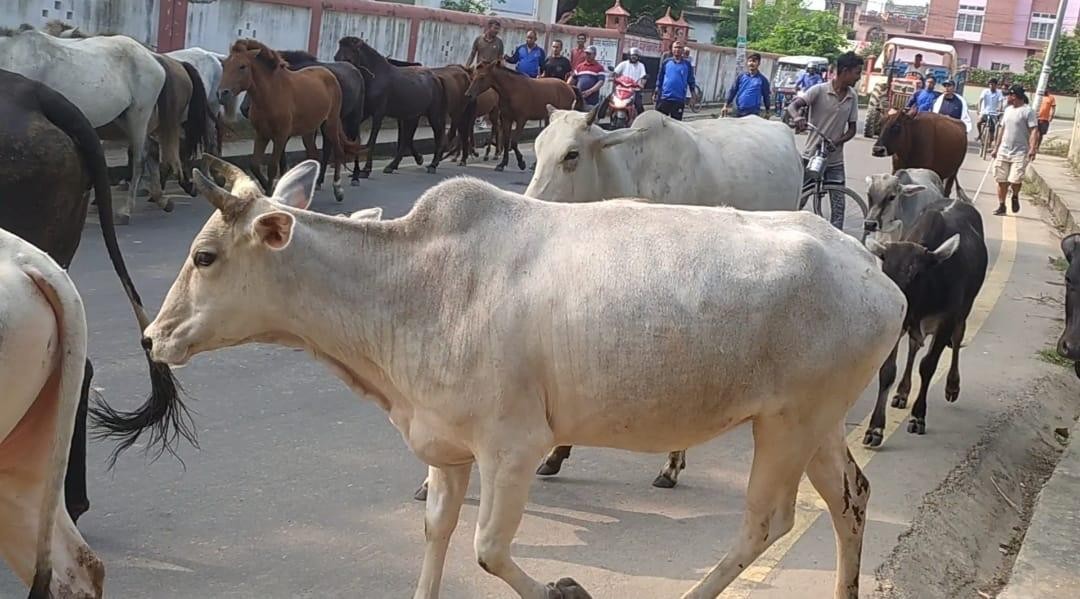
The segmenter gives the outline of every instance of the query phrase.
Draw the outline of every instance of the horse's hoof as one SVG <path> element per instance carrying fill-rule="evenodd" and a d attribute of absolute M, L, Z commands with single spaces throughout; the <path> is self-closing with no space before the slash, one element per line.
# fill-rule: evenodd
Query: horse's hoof
<path fill-rule="evenodd" d="M 424 160 L 422 155 L 417 154 L 413 156 L 415 161 L 418 166 L 423 164 Z"/>
<path fill-rule="evenodd" d="M 489 161 L 489 157 L 487 156 L 486 155 L 483 159 L 484 162 L 488 162 Z"/>
<path fill-rule="evenodd" d="M 494 171 L 499 172 L 503 172 L 505 168 L 503 165 L 498 165 L 494 167 Z"/>
<path fill-rule="evenodd" d="M 466 161 L 463 160 L 458 163 L 459 168 L 460 167 L 464 167 L 468 165 L 467 164 Z"/>
<path fill-rule="evenodd" d="M 588 592 L 583 589 L 577 582 L 570 578 L 563 578 L 558 581 L 547 585 L 547 599 L 592 599 Z"/>
<path fill-rule="evenodd" d="M 414 494 L 414 499 L 418 501 L 426 501 L 428 494 L 428 481 L 425 480 L 424 482 L 417 490 Z"/>
<path fill-rule="evenodd" d="M 315 188 L 317 191 L 322 189 L 323 185 L 322 182 L 317 182 Z"/>
<path fill-rule="evenodd" d="M 671 478 L 666 472 L 663 472 L 657 476 L 652 483 L 652 487 L 670 489 L 677 485 L 677 481 Z"/>
<path fill-rule="evenodd" d="M 131 221 L 131 217 L 130 214 L 122 214 L 118 213 L 114 215 L 114 224 L 119 225 L 129 225 Z"/>
<path fill-rule="evenodd" d="M 428 174 L 435 174 L 436 172 L 436 167 L 434 166 L 429 166 L 425 169 Z"/>
<path fill-rule="evenodd" d="M 551 476 L 559 473 L 561 469 L 562 460 L 556 460 L 552 461 L 545 461 L 540 465 L 536 471 L 536 474 L 542 476 Z"/>
<path fill-rule="evenodd" d="M 945 389 L 945 400 L 950 403 L 956 402 L 958 399 L 960 393 L 959 389 Z"/>
<path fill-rule="evenodd" d="M 162 207 L 165 213 L 169 213 L 173 212 L 175 206 L 173 200 L 167 199 Z"/>
<path fill-rule="evenodd" d="M 118 183 L 116 187 L 118 191 L 127 191 L 129 190 L 129 186 L 130 184 L 128 180 L 123 180 Z"/>
<path fill-rule="evenodd" d="M 355 175 L 355 179 L 368 179 L 370 175 L 370 170 L 366 170 L 364 171 L 358 171 Z"/>
<path fill-rule="evenodd" d="M 909 422 L 908 429 L 907 427 L 908 432 L 913 434 L 924 435 L 926 431 L 925 419 L 921 418 L 917 418 L 913 417 Z"/>
<path fill-rule="evenodd" d="M 191 197 L 197 197 L 198 193 L 191 182 L 180 182 L 180 187 Z"/>
<path fill-rule="evenodd" d="M 879 447 L 883 441 L 883 430 L 880 428 L 874 428 L 866 431 L 863 441 L 863 445 L 870 447 Z"/>
<path fill-rule="evenodd" d="M 386 174 L 391 174 L 396 170 L 392 167 L 388 166 L 383 169 L 383 173 Z"/>
<path fill-rule="evenodd" d="M 360 183 L 358 178 L 352 178 L 350 181 L 350 186 L 355 187 L 359 186 Z"/>
<path fill-rule="evenodd" d="M 908 399 L 906 395 L 901 395 L 897 394 L 892 398 L 891 406 L 895 408 L 902 409 L 906 408 L 907 400 Z"/>
<path fill-rule="evenodd" d="M 149 189 L 143 188 L 136 193 L 136 197 L 145 197 L 150 198 L 150 193 Z"/>
<path fill-rule="evenodd" d="M 519 170 L 525 171 L 526 167 L 526 163 L 524 161 L 520 161 L 517 163 Z"/>

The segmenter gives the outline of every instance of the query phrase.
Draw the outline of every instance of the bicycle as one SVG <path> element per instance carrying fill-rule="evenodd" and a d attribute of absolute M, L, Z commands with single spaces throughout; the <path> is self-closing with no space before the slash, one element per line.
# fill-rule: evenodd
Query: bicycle
<path fill-rule="evenodd" d="M 817 215 L 830 221 L 829 216 L 826 211 L 831 211 L 831 201 L 823 202 L 823 198 L 829 198 L 832 192 L 842 193 L 848 199 L 845 203 L 845 218 L 852 213 L 852 203 L 857 208 L 864 222 L 868 211 L 867 205 L 860 195 L 842 183 L 829 183 L 824 181 L 823 175 L 825 170 L 827 157 L 836 146 L 823 135 L 820 135 L 820 131 L 810 123 L 806 123 L 806 128 L 819 134 L 819 142 L 814 155 L 806 161 L 807 180 L 802 189 L 799 201 L 799 210 L 803 210 L 812 198 L 812 211 Z M 863 223 L 859 222 L 858 231 L 863 231 Z"/>
<path fill-rule="evenodd" d="M 700 87 L 696 85 L 694 85 L 691 91 L 691 95 L 687 106 L 691 112 L 698 113 L 702 107 L 703 99 L 703 93 Z"/>
<path fill-rule="evenodd" d="M 980 158 L 985 160 L 992 150 L 996 135 L 998 123 L 998 115 L 994 114 L 987 114 L 985 120 L 979 123 L 979 129 L 981 137 L 980 154 Z"/>

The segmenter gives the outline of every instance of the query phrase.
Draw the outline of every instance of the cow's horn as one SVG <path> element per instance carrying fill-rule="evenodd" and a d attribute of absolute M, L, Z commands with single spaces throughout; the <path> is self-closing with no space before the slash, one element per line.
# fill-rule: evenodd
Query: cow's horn
<path fill-rule="evenodd" d="M 261 188 L 250 176 L 237 166 L 229 162 L 208 154 L 203 154 L 203 168 L 214 180 L 221 179 L 224 183 L 224 188 L 233 195 L 244 198 L 258 197 L 263 194 Z"/>

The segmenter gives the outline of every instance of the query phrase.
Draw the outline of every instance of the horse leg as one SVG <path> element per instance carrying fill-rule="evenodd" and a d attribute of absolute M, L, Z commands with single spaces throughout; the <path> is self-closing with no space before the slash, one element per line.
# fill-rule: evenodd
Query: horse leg
<path fill-rule="evenodd" d="M 346 137 L 355 140 L 358 144 L 360 141 L 360 115 L 363 110 L 357 109 L 355 113 L 350 115 L 344 126 Z M 353 172 L 351 178 L 351 185 L 356 186 L 359 184 L 359 178 L 357 172 L 359 169 L 359 152 L 354 157 L 354 161 Z"/>
<path fill-rule="evenodd" d="M 508 118 L 504 118 L 501 123 L 501 135 L 498 143 L 499 145 L 498 150 L 503 152 L 500 160 L 494 170 L 500 172 L 504 170 L 509 160 L 509 151 L 510 129 L 514 123 Z M 494 132 L 494 128 L 491 130 Z"/>
<path fill-rule="evenodd" d="M 131 153 L 131 177 L 128 197 L 127 201 L 118 206 L 115 220 L 116 224 L 129 224 L 140 184 L 141 184 L 145 165 L 145 151 L 150 115 L 149 111 L 141 109 L 143 107 L 131 107 L 124 114 L 124 128 L 128 136 L 128 142 Z"/>
<path fill-rule="evenodd" d="M 518 141 L 528 121 L 520 119 L 516 123 L 516 127 L 512 135 L 511 141 L 510 145 L 513 149 L 519 170 L 525 170 L 526 164 L 522 155 L 518 147 Z"/>
<path fill-rule="evenodd" d="M 147 151 L 145 159 L 149 194 L 148 200 L 162 206 L 163 202 L 165 180 L 166 176 L 160 159 L 161 145 L 152 139 L 147 139 Z M 170 205 L 167 211 L 171 211 L 172 207 Z"/>
<path fill-rule="evenodd" d="M 430 174 L 434 174 L 441 160 L 441 155 L 438 149 L 443 147 L 446 126 L 445 121 L 446 112 L 440 107 L 437 111 L 429 112 L 428 117 L 430 123 L 435 137 L 434 141 L 436 150 L 433 156 L 432 162 L 428 166 L 426 170 Z M 419 156 L 418 164 L 422 164 L 422 156 Z"/>
<path fill-rule="evenodd" d="M 354 171 L 354 179 L 367 179 L 370 175 L 372 168 L 373 156 L 377 141 L 378 134 L 381 128 L 381 122 L 383 117 L 382 113 L 372 114 L 372 124 L 369 138 L 367 156 L 363 170 Z"/>
<path fill-rule="evenodd" d="M 266 189 L 268 193 L 272 193 L 273 185 L 277 179 L 282 173 L 278 172 L 278 165 L 283 159 L 289 138 L 288 136 L 281 136 L 273 140 L 273 147 L 271 159 L 268 165 L 268 170 L 267 177 L 268 183 Z"/>
<path fill-rule="evenodd" d="M 266 193 L 272 193 L 269 182 L 262 174 L 262 165 L 266 148 L 270 140 L 256 132 L 250 164 L 250 169 L 255 178 Z"/>
<path fill-rule="evenodd" d="M 315 159 L 320 160 L 320 168 L 318 177 L 316 183 L 316 190 L 321 189 L 323 184 L 332 144 L 327 137 L 327 128 L 325 122 L 320 126 L 320 133 L 322 137 L 322 150 L 320 154 L 315 144 L 314 133 L 311 134 L 311 147 L 308 146 L 308 136 L 303 136 L 303 141 L 308 159 Z"/>
<path fill-rule="evenodd" d="M 394 159 L 382 170 L 386 174 L 390 174 L 397 170 L 401 161 L 411 142 L 412 137 L 418 125 L 419 119 L 415 118 L 407 120 L 398 120 L 398 137 Z"/>
<path fill-rule="evenodd" d="M 73 522 L 77 522 L 80 516 L 89 510 L 90 505 L 87 494 L 86 477 L 86 443 L 88 400 L 93 371 L 92 363 L 87 359 L 85 366 L 85 371 L 69 456 L 69 460 L 64 484 L 65 502 L 66 508 Z"/>

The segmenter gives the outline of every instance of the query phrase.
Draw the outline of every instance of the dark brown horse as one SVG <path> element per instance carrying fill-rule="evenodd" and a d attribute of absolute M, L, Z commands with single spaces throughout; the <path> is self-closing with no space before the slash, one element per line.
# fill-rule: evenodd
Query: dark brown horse
<path fill-rule="evenodd" d="M 544 120 L 548 118 L 548 104 L 558 109 L 569 110 L 582 105 L 580 91 L 563 81 L 552 78 L 533 79 L 491 62 L 478 64 L 474 71 L 471 83 L 465 94 L 470 99 L 474 99 L 488 89 L 494 89 L 499 95 L 499 105 L 502 123 L 502 146 L 503 156 L 495 170 L 502 171 L 508 162 L 510 148 L 514 151 L 519 169 L 523 170 L 527 167 L 518 147 L 518 140 L 528 120 Z"/>
<path fill-rule="evenodd" d="M 93 187 L 101 230 L 108 255 L 135 312 L 140 332 L 149 322 L 121 254 L 114 227 L 111 193 L 102 146 L 90 122 L 76 106 L 51 88 L 8 71 L 0 70 L 0 155 L 6 156 L 0 163 L 0 227 L 19 236 L 46 252 L 62 267 L 69 267 L 79 245 L 87 216 L 88 189 Z M 88 399 L 93 370 L 88 360 L 64 486 L 66 508 L 74 521 L 89 508 L 85 476 Z M 181 434 L 193 440 L 183 403 L 178 404 L 178 387 L 169 367 L 151 362 L 147 353 L 152 389 L 147 406 L 180 427 Z M 115 412 L 102 403 L 90 411 L 99 425 L 122 439 L 121 449 L 139 438 L 142 423 L 133 428 L 131 414 Z M 151 430 L 150 439 L 167 443 L 172 439 Z"/>
<path fill-rule="evenodd" d="M 308 158 L 318 160 L 319 154 L 315 141 L 316 134 L 325 123 L 325 143 L 330 145 L 334 153 L 334 197 L 340 202 L 343 198 L 339 173 L 347 151 L 356 155 L 360 150 L 359 146 L 345 138 L 341 121 L 342 92 L 335 76 L 326 68 L 315 66 L 292 72 L 278 53 L 256 40 L 247 39 L 235 41 L 223 65 L 223 74 L 219 93 L 224 104 L 234 95 L 245 90 L 251 99 L 249 118 L 256 133 L 251 163 L 252 172 L 266 190 L 270 191 L 289 138 L 301 135 Z M 261 169 L 266 147 L 271 140 L 274 144 L 266 179 L 262 174 Z"/>
<path fill-rule="evenodd" d="M 391 173 L 397 169 L 406 151 L 411 151 L 417 159 L 417 164 L 422 164 L 422 157 L 412 150 L 413 138 L 421 116 L 427 117 L 433 131 L 436 151 L 427 168 L 428 173 L 434 173 L 441 159 L 446 119 L 446 101 L 441 80 L 431 69 L 420 67 L 402 67 L 396 66 L 361 39 L 349 36 L 339 39 L 339 46 L 334 58 L 339 61 L 347 61 L 358 67 L 364 67 L 374 74 L 367 86 L 366 111 L 373 118 L 368 147 L 376 142 L 383 118 L 390 117 L 398 120 L 398 141 L 394 159 L 384 169 L 384 173 Z M 361 178 L 369 177 L 372 166 L 372 156 L 369 151 L 365 167 L 358 173 Z"/>
<path fill-rule="evenodd" d="M 474 129 L 476 117 L 487 117 L 491 125 L 491 133 L 486 140 L 484 160 L 489 160 L 492 146 L 496 149 L 495 160 L 500 158 L 499 148 L 501 147 L 501 113 L 499 107 L 499 96 L 492 88 L 480 94 L 475 100 L 466 104 L 465 111 L 461 116 L 456 127 L 452 127 L 447 144 L 448 148 L 444 157 L 456 157 L 460 154 L 460 165 L 465 167 L 467 156 L 479 156 L 475 148 L 475 138 Z"/>
<path fill-rule="evenodd" d="M 893 172 L 909 168 L 927 168 L 937 173 L 945 184 L 944 195 L 949 196 L 967 152 L 967 133 L 964 124 L 958 120 L 938 113 L 921 112 L 913 116 L 904 110 L 885 116 L 880 135 L 872 150 L 873 155 L 877 157 L 892 156 Z"/>

